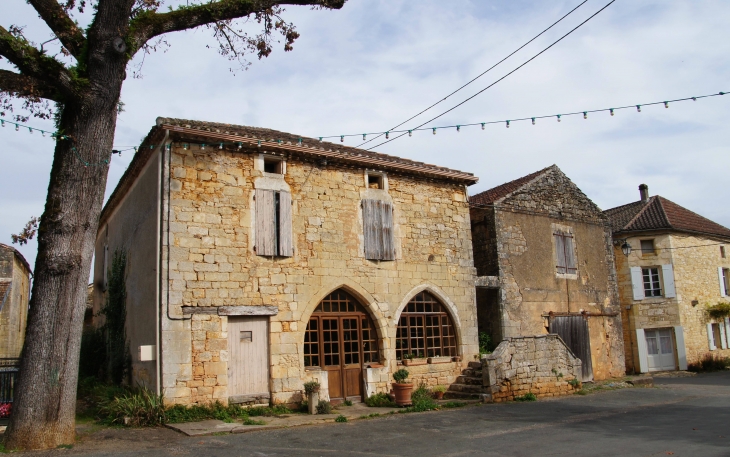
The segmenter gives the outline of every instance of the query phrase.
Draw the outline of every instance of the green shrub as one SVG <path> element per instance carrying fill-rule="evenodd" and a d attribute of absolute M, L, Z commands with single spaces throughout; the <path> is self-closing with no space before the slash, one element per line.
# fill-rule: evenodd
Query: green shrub
<path fill-rule="evenodd" d="M 353 402 L 349 400 L 347 400 L 347 399 L 343 401 L 343 406 L 347 406 L 348 407 L 353 405 Z"/>
<path fill-rule="evenodd" d="M 332 411 L 332 406 L 330 402 L 328 401 L 320 401 L 316 408 L 318 414 L 330 414 Z"/>
<path fill-rule="evenodd" d="M 514 401 L 523 402 L 527 402 L 534 401 L 538 400 L 535 394 L 531 392 L 528 392 L 528 393 L 522 396 L 516 396 L 514 397 Z"/>
<path fill-rule="evenodd" d="M 163 397 L 155 394 L 147 389 L 143 387 L 142 388 L 131 390 L 110 400 L 104 400 L 100 402 L 98 411 L 102 418 L 102 422 L 110 425 L 114 424 L 134 426 L 156 426 L 166 423 L 166 411 L 163 404 Z"/>
<path fill-rule="evenodd" d="M 730 358 L 726 358 L 720 357 L 711 353 L 707 353 L 699 362 L 695 363 L 689 364 L 687 370 L 691 372 L 708 372 L 725 370 L 730 367 Z"/>
<path fill-rule="evenodd" d="M 430 392 L 422 383 L 418 388 L 413 391 L 411 396 L 412 404 L 410 407 L 404 409 L 403 412 L 420 412 L 438 409 L 438 406 L 433 399 Z"/>
<path fill-rule="evenodd" d="M 397 406 L 395 402 L 391 400 L 390 396 L 386 393 L 380 392 L 367 398 L 365 401 L 366 405 L 370 407 L 393 407 Z"/>
<path fill-rule="evenodd" d="M 246 409 L 249 416 L 262 416 L 271 417 L 278 416 L 286 414 L 290 414 L 294 412 L 283 405 L 276 405 L 272 407 L 259 406 Z"/>
<path fill-rule="evenodd" d="M 348 422 L 348 418 L 343 415 L 339 415 L 335 420 L 335 422 L 342 423 Z"/>
<path fill-rule="evenodd" d="M 403 382 L 408 378 L 409 374 L 408 370 L 402 368 L 393 373 L 393 378 L 397 384 L 405 383 Z"/>
<path fill-rule="evenodd" d="M 447 409 L 450 408 L 458 408 L 463 407 L 467 405 L 468 404 L 464 402 L 452 401 L 448 401 L 438 406 L 441 408 Z"/>
<path fill-rule="evenodd" d="M 494 348 L 492 342 L 491 337 L 488 333 L 484 332 L 480 332 L 478 337 L 479 341 L 479 351 L 480 355 L 484 354 L 488 354 L 493 352 Z"/>
<path fill-rule="evenodd" d="M 718 320 L 724 320 L 725 317 L 730 317 L 730 303 L 726 302 L 722 302 L 712 306 L 708 306 L 707 311 L 708 316 L 713 319 Z"/>
<path fill-rule="evenodd" d="M 570 385 L 574 388 L 576 388 L 580 386 L 581 385 L 581 381 L 576 378 L 574 378 L 570 380 L 568 382 L 569 386 Z"/>

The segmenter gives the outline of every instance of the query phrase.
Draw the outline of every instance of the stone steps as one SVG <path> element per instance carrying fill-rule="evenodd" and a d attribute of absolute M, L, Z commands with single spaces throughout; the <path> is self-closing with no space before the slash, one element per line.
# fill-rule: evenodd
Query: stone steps
<path fill-rule="evenodd" d="M 463 384 L 455 383 L 449 386 L 448 392 L 453 392 L 472 393 L 477 394 L 482 393 L 482 388 L 481 383 L 478 385 Z"/>
<path fill-rule="evenodd" d="M 483 382 L 483 380 L 481 376 L 477 377 L 478 376 L 469 376 L 461 375 L 457 377 L 456 382 L 458 384 L 477 385 L 481 386 Z"/>
<path fill-rule="evenodd" d="M 482 371 L 481 369 L 467 368 L 463 370 L 462 371 L 462 375 L 472 377 L 482 377 Z"/>
<path fill-rule="evenodd" d="M 473 400 L 477 399 L 477 400 L 481 398 L 481 394 L 472 393 L 466 392 L 456 392 L 448 391 L 444 393 L 444 398 L 450 400 Z"/>

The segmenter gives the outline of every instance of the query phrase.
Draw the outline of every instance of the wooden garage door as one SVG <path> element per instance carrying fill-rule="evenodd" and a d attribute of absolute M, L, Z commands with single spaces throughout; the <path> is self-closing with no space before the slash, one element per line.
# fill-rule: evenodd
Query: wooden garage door
<path fill-rule="evenodd" d="M 228 384 L 229 396 L 260 394 L 269 394 L 269 346 L 268 341 L 269 335 L 268 324 L 269 320 L 268 316 L 257 316 L 255 317 L 229 317 L 228 324 L 229 357 L 228 370 Z"/>
<path fill-rule="evenodd" d="M 558 334 L 573 352 L 575 356 L 581 359 L 582 363 L 582 371 L 583 377 L 582 381 L 592 381 L 593 377 L 589 330 L 587 320 L 582 316 L 556 316 L 550 318 L 549 328 L 549 332 Z"/>
<path fill-rule="evenodd" d="M 326 297 L 317 308 L 311 317 L 305 334 L 304 349 L 305 366 L 313 367 L 317 366 L 328 372 L 328 384 L 330 400 L 335 404 L 348 399 L 360 401 L 363 393 L 363 364 L 378 362 L 379 356 L 375 329 L 369 316 L 358 302 L 344 291 L 338 290 Z"/>

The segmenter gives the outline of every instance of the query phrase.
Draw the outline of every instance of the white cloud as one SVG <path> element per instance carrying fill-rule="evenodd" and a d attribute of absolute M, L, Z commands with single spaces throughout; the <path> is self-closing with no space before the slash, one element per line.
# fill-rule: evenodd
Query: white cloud
<path fill-rule="evenodd" d="M 216 54 L 210 33 L 200 30 L 170 35 L 170 51 L 148 56 L 142 80 L 127 79 L 122 95 L 127 109 L 119 118 L 115 145 L 137 145 L 160 115 L 270 127 L 309 136 L 335 135 L 387 129 L 406 119 L 486 69 L 579 3 L 579 0 L 555 2 L 524 1 L 510 2 L 458 1 L 350 0 L 341 11 L 312 11 L 306 8 L 291 8 L 286 14 L 302 34 L 290 54 L 278 49 L 269 57 L 232 76 L 229 62 Z M 377 149 L 383 152 L 472 172 L 481 178 L 471 189 L 472 194 L 556 163 L 603 209 L 639 199 L 637 185 L 645 181 L 653 194 L 659 194 L 729 227 L 725 171 L 730 167 L 724 122 L 730 113 L 730 96 L 641 109 L 620 111 L 613 117 L 605 113 L 539 121 L 533 126 L 526 122 L 480 128 L 416 133 Z M 515 74 L 457 110 L 436 121 L 436 125 L 461 124 L 624 105 L 730 90 L 726 20 L 730 15 L 730 3 L 717 0 L 650 0 L 635 2 L 617 2 L 565 40 Z M 8 242 L 30 216 L 42 213 L 52 154 L 53 142 L 7 128 L 0 131 L 0 161 L 0 241 Z M 570 18 L 445 104 L 443 109 L 499 78 L 607 3 L 591 0 Z M 22 23 L 37 42 L 49 34 L 23 0 L 8 0 L 1 24 Z M 107 194 L 111 191 L 131 159 L 131 153 L 113 160 Z M 20 248 L 33 261 L 35 245 Z"/>

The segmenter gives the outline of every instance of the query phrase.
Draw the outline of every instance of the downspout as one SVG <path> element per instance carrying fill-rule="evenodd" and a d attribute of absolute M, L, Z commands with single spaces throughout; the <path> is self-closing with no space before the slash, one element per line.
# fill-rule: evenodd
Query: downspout
<path fill-rule="evenodd" d="M 156 286 L 156 300 L 160 308 L 156 314 L 156 376 L 156 394 L 161 396 L 161 360 L 162 356 L 161 339 L 161 309 L 162 303 L 161 299 L 162 273 L 162 260 L 161 256 L 162 252 L 161 246 L 162 238 L 162 220 L 163 200 L 164 192 L 162 187 L 163 179 L 163 162 L 162 158 L 168 142 L 169 131 L 166 131 L 158 155 L 158 189 L 160 197 L 157 203 L 157 212 L 158 216 L 157 223 L 157 232 L 159 235 L 156 244 L 156 255 L 158 259 L 158 266 L 157 270 L 158 280 Z"/>

